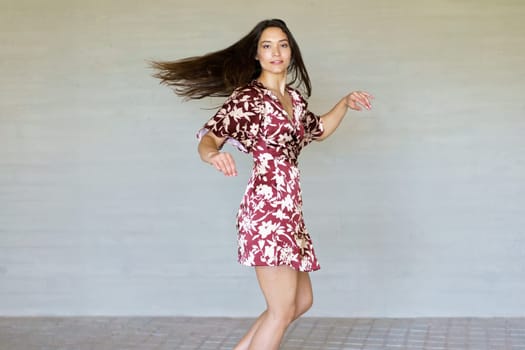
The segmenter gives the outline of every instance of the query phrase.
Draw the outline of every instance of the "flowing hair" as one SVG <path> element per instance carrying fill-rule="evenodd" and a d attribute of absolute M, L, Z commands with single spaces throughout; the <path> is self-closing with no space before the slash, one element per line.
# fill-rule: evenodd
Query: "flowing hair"
<path fill-rule="evenodd" d="M 255 59 L 257 52 L 258 43 L 265 28 L 274 27 L 280 28 L 287 36 L 291 50 L 291 60 L 287 71 L 290 75 L 289 84 L 302 88 L 309 98 L 311 94 L 311 83 L 297 43 L 284 21 L 276 18 L 259 22 L 248 34 L 232 45 L 225 49 L 200 56 L 186 58 L 174 61 L 151 61 L 150 66 L 158 71 L 152 76 L 161 80 L 161 84 L 171 87 L 177 95 L 190 99 L 201 99 L 205 97 L 227 97 L 237 88 L 245 85 L 258 77 L 262 71 L 260 63 Z"/>

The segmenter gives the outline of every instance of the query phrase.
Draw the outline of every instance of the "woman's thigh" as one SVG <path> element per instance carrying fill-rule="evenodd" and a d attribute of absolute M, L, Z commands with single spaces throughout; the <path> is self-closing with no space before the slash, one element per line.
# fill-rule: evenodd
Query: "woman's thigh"
<path fill-rule="evenodd" d="M 258 281 L 261 289 L 265 298 L 268 310 L 271 313 L 295 313 L 297 289 L 298 289 L 299 276 L 299 272 L 287 266 L 260 266 L 255 267 Z"/>

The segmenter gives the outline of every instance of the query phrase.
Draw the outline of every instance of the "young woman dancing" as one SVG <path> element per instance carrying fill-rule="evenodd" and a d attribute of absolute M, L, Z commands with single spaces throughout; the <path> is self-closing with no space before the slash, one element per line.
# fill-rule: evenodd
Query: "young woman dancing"
<path fill-rule="evenodd" d="M 258 282 L 266 301 L 266 308 L 234 349 L 277 350 L 288 325 L 308 310 L 314 301 L 309 273 L 320 268 L 308 233 L 303 220 L 301 191 L 297 162 L 300 151 L 313 140 L 320 141 L 327 138 L 336 130 L 349 108 L 355 110 L 370 109 L 372 96 L 365 92 L 355 91 L 342 98 L 328 113 L 318 116 L 309 111 L 305 100 L 297 89 L 301 87 L 309 98 L 311 91 L 311 83 L 297 43 L 285 23 L 277 18 L 258 23 L 250 33 L 228 48 L 202 56 L 167 62 L 153 62 L 152 66 L 159 71 L 154 76 L 173 88 L 178 95 L 195 100 L 208 96 L 229 96 L 224 104 L 198 133 L 198 151 L 202 160 L 227 176 L 238 175 L 232 154 L 220 151 L 226 141 L 240 150 L 253 155 L 254 167 L 237 215 L 238 243 L 238 260 L 242 264 L 254 267 Z"/>

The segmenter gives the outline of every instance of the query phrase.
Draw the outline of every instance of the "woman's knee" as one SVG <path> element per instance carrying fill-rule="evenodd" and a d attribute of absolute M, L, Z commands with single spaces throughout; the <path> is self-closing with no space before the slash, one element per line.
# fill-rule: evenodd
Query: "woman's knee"
<path fill-rule="evenodd" d="M 305 272 L 299 273 L 298 287 L 296 293 L 295 299 L 296 307 L 296 318 L 303 314 L 310 309 L 313 304 L 313 292 L 310 279 L 309 274 Z"/>
<path fill-rule="evenodd" d="M 275 308 L 268 308 L 268 315 L 273 321 L 285 326 L 291 323 L 296 317 L 297 308 L 295 304 L 291 304 L 287 307 Z"/>
<path fill-rule="evenodd" d="M 313 304 L 313 296 L 310 292 L 309 294 L 303 296 L 297 300 L 295 309 L 296 313 L 295 318 L 296 318 L 307 312 L 312 306 Z"/>

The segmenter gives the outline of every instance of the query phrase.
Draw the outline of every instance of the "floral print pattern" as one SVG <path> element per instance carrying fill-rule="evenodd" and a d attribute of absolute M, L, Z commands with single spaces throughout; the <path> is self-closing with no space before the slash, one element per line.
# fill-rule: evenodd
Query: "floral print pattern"
<path fill-rule="evenodd" d="M 323 129 L 321 119 L 307 109 L 307 104 L 299 92 L 291 87 L 286 88 L 292 99 L 293 115 L 289 118 L 279 99 L 259 82 L 255 80 L 246 86 L 234 91 L 214 117 L 210 119 L 198 133 L 199 138 L 209 131 L 226 140 L 240 150 L 253 155 L 254 163 L 252 175 L 249 181 L 237 215 L 238 243 L 238 259 L 241 264 L 252 266 L 272 266 L 287 265 L 299 271 L 314 271 L 320 268 L 311 240 L 304 223 L 302 209 L 302 198 L 300 184 L 300 173 L 297 165 L 297 159 L 303 147 L 322 135 Z"/>

